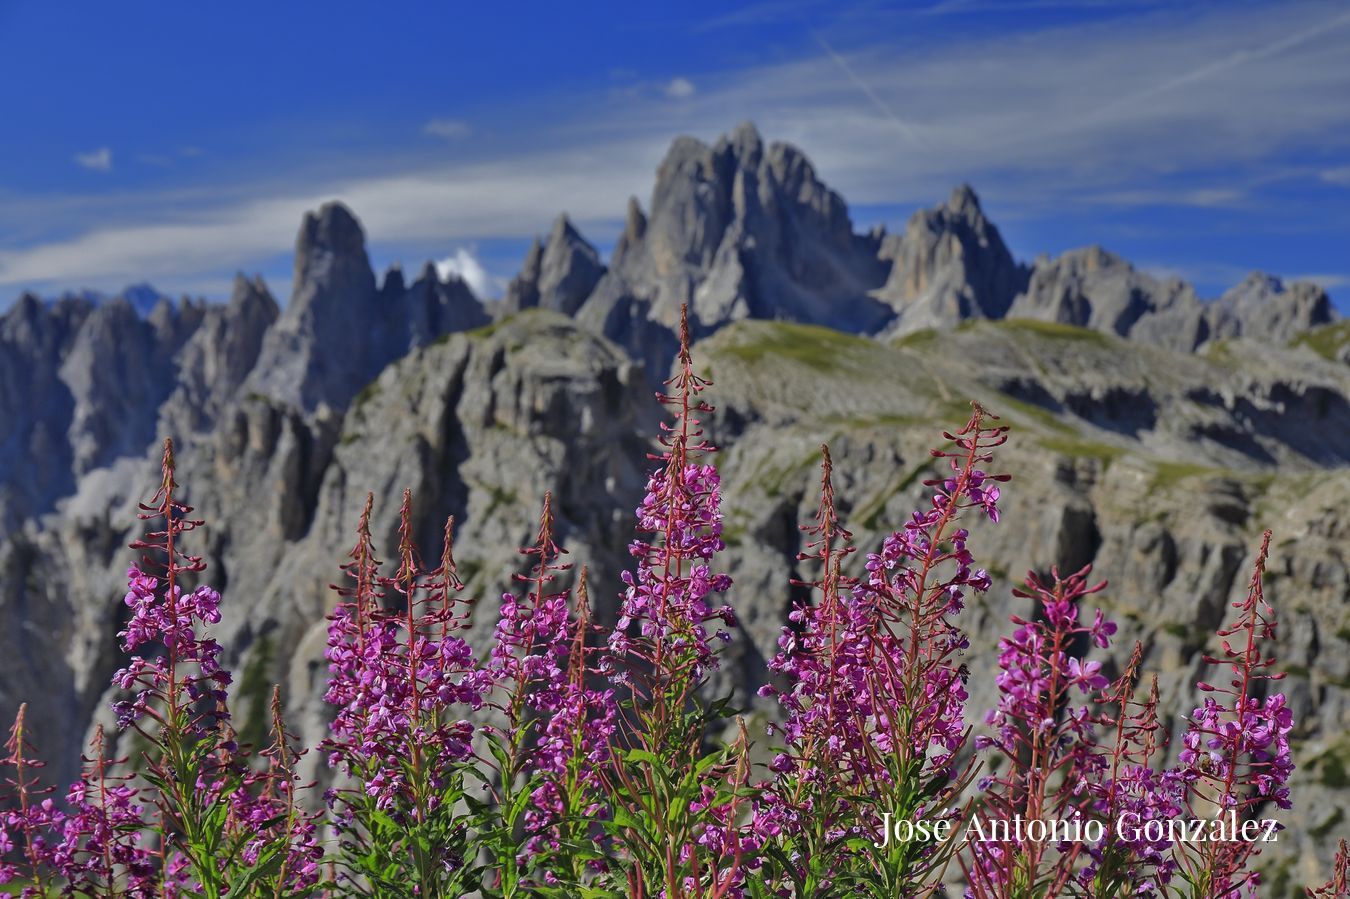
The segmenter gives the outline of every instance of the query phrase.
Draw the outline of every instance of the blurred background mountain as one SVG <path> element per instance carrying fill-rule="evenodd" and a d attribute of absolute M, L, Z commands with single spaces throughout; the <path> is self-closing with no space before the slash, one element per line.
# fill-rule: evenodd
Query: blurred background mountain
<path fill-rule="evenodd" d="M 482 607 L 474 625 L 483 640 L 548 489 L 573 563 L 590 563 L 599 614 L 612 615 L 659 413 L 652 390 L 669 371 L 680 305 L 689 304 L 697 364 L 715 379 L 709 425 L 726 485 L 726 562 L 741 623 L 721 677 L 751 707 L 791 599 L 802 524 L 815 512 L 819 443 L 830 442 L 842 506 L 866 551 L 922 501 L 931 445 L 979 399 L 1014 428 L 1000 466 L 1013 474 L 1002 526 L 976 526 L 973 544 L 997 587 L 964 615 L 972 636 L 972 718 L 993 701 L 992 649 L 1015 605 L 1008 591 L 1027 569 L 1095 563 L 1112 584 L 1101 600 L 1158 673 L 1174 731 L 1193 702 L 1203 651 L 1243 585 L 1261 528 L 1276 530 L 1268 592 L 1281 617 L 1279 653 L 1299 725 L 1292 827 L 1266 859 L 1268 896 L 1291 896 L 1323 870 L 1350 803 L 1350 330 L 1335 301 L 1347 278 L 1350 17 L 1338 5 L 947 3 L 883 9 L 787 2 L 720 12 L 654 7 L 618 24 L 618 12 L 541 10 L 527 25 L 472 12 L 451 31 L 343 16 L 261 31 L 199 12 L 94 14 L 68 30 L 69 58 L 40 90 L 8 77 L 0 89 L 30 139 L 0 143 L 0 287 L 14 298 L 0 318 L 0 621 L 0 717 L 29 699 L 32 733 L 66 779 L 94 722 L 106 719 L 135 507 L 154 488 L 158 441 L 174 436 L 187 496 L 210 524 L 197 541 L 225 598 L 220 636 L 237 669 L 238 719 L 260 729 L 271 683 L 283 684 L 290 721 L 312 741 L 324 732 L 324 614 L 366 490 L 375 491 L 377 546 L 394 545 L 397 492 L 409 485 L 424 555 L 434 558 L 446 514 L 461 523 L 456 555 Z M 0 59 L 21 66 L 47 14 L 37 7 L 0 6 Z M 101 35 L 129 34 L 104 75 L 88 78 Z M 173 30 L 198 36 L 191 49 L 155 40 Z"/>

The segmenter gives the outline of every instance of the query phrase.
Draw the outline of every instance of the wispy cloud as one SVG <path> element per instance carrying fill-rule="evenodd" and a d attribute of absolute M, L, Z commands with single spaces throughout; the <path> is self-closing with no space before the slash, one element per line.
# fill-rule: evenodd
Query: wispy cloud
<path fill-rule="evenodd" d="M 1222 187 L 1213 188 L 1175 189 L 1152 188 L 1148 189 L 1122 190 L 1081 194 L 1078 198 L 1080 202 L 1121 207 L 1162 206 L 1175 206 L 1205 208 L 1235 208 L 1250 204 L 1250 194 L 1245 189 Z"/>
<path fill-rule="evenodd" d="M 488 273 L 481 263 L 472 249 L 459 246 L 452 255 L 436 262 L 435 266 L 438 274 L 443 280 L 453 275 L 463 280 L 479 299 L 495 298 L 500 294 L 502 285 L 499 280 Z"/>
<path fill-rule="evenodd" d="M 696 92 L 696 88 L 693 82 L 687 78 L 683 77 L 676 77 L 666 84 L 664 91 L 666 95 L 673 99 L 682 100 L 690 98 L 694 96 Z"/>
<path fill-rule="evenodd" d="M 85 282 L 192 277 L 286 251 L 303 210 L 335 197 L 350 203 L 377 242 L 448 246 L 538 233 L 562 209 L 592 231 L 620 219 L 629 194 L 645 195 L 664 149 L 677 132 L 711 138 L 750 117 L 768 138 L 792 141 L 806 151 L 824 178 L 851 202 L 902 208 L 941 199 L 957 181 L 970 181 L 1012 218 L 1091 204 L 1256 208 L 1274 170 L 1302 151 L 1315 159 L 1350 159 L 1350 29 L 1340 23 L 1345 8 L 1318 3 L 1175 9 L 1144 3 L 1142 13 L 1095 24 L 1063 26 L 981 39 L 844 44 L 832 33 L 800 58 L 705 76 L 695 72 L 622 90 L 609 83 L 569 104 L 568 119 L 522 123 L 529 135 L 489 161 L 446 166 L 402 164 L 366 178 L 333 181 L 298 172 L 286 189 L 216 185 L 219 196 L 187 205 L 176 195 L 99 205 L 98 225 L 73 237 L 51 240 L 0 253 L 0 286 L 55 279 Z M 475 130 L 458 119 L 433 119 L 423 131 L 446 140 L 462 140 Z M 1324 165 L 1298 177 L 1350 186 L 1350 168 Z M 81 197 L 48 204 L 69 227 L 83 223 Z M 14 220 L 7 197 L 0 219 Z M 773 15 L 769 4 L 753 15 Z"/>
<path fill-rule="evenodd" d="M 442 118 L 434 118 L 426 123 L 422 130 L 426 134 L 451 141 L 457 141 L 462 140 L 472 135 L 473 129 L 468 123 L 461 120 Z"/>
<path fill-rule="evenodd" d="M 77 153 L 73 158 L 77 165 L 90 170 L 105 172 L 111 171 L 113 164 L 111 148 L 101 147 L 93 151 L 86 153 Z"/>
<path fill-rule="evenodd" d="M 356 212 L 371 239 L 382 243 L 464 241 L 535 234 L 564 209 L 581 227 L 621 220 L 626 198 L 650 177 L 661 148 L 649 143 L 616 143 L 600 153 L 593 149 L 568 153 L 517 157 L 498 162 L 445 167 L 369 179 L 313 185 L 306 190 L 202 209 L 192 216 L 157 222 L 111 225 L 71 238 L 0 253 L 0 285 L 43 284 L 59 278 L 63 284 L 117 285 L 128 280 L 178 278 L 252 264 L 257 258 L 273 256 L 291 246 L 303 212 L 331 199 L 340 199 Z"/>
<path fill-rule="evenodd" d="M 1328 291 L 1338 288 L 1350 286 L 1350 274 L 1340 273 L 1315 273 L 1290 276 L 1289 281 L 1308 281 L 1318 285 Z"/>

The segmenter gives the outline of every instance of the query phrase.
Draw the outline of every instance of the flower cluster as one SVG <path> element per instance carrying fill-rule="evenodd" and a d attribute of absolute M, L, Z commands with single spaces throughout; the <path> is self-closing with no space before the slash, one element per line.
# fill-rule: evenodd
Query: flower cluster
<path fill-rule="evenodd" d="M 331 763 L 341 768 L 356 784 L 326 794 L 343 847 L 344 884 L 370 882 L 383 889 L 406 889 L 410 882 L 421 895 L 450 894 L 473 873 L 458 806 L 464 799 L 464 777 L 474 764 L 474 727 L 461 713 L 482 708 L 489 680 L 462 634 L 469 609 L 456 596 L 463 587 L 453 556 L 453 519 L 446 521 L 440 567 L 426 573 L 413 544 L 412 495 L 405 489 L 399 515 L 399 565 L 393 577 L 382 576 L 369 531 L 373 496 L 368 497 L 358 525 L 357 542 L 344 569 L 356 585 L 341 590 L 346 597 L 330 617 L 327 654 L 330 664 L 329 702 L 337 707 L 325 747 Z M 394 609 L 384 607 L 391 597 L 398 599 Z M 436 858 L 428 850 L 439 842 Z"/>
<path fill-rule="evenodd" d="M 319 882 L 321 850 L 315 818 L 299 810 L 293 799 L 295 754 L 287 747 L 278 698 L 273 705 L 278 743 L 259 757 L 273 760 L 261 770 L 252 767 L 248 747 L 239 746 L 229 725 L 227 688 L 232 678 L 220 665 L 221 646 L 201 631 L 220 620 L 220 594 L 206 585 L 187 591 L 181 581 L 205 570 L 203 559 L 183 552 L 182 538 L 202 524 L 176 496 L 172 443 L 165 441 L 160 488 L 151 502 L 141 506 L 140 518 L 163 523 L 131 546 L 145 553 L 129 570 L 125 601 L 132 615 L 120 635 L 125 652 L 138 653 L 113 677 L 113 685 L 132 696 L 114 702 L 119 726 L 134 729 L 147 743 L 140 770 L 124 773 L 128 759 L 107 759 L 104 731 L 98 727 L 81 777 L 58 803 L 25 772 L 38 766 L 26 748 L 22 709 L 11 734 L 9 763 L 17 773 L 10 783 L 20 802 L 6 824 L 22 833 L 30 885 L 24 895 L 45 896 L 47 884 L 59 884 L 64 895 L 147 897 L 189 895 L 221 895 L 244 884 L 278 897 L 308 895 Z M 14 876 L 6 866 L 0 876 Z"/>
<path fill-rule="evenodd" d="M 625 588 L 617 624 L 609 639 L 609 670 L 619 683 L 631 684 L 628 661 L 653 667 L 656 680 L 680 685 L 681 692 L 690 689 L 718 664 L 707 626 L 717 621 L 716 639 L 727 643 L 736 618 L 729 605 L 714 607 L 710 598 L 731 588 L 730 576 L 712 571 L 711 560 L 723 548 L 720 476 L 714 465 L 697 460 L 699 455 L 716 451 L 704 438 L 697 415 L 712 412 L 712 407 L 698 397 L 711 383 L 693 371 L 686 310 L 681 322 L 681 346 L 675 375 L 666 382 L 672 393 L 658 395 L 658 400 L 676 411 L 675 425 L 663 425 L 661 466 L 652 473 L 637 513 L 637 530 L 654 535 L 649 539 L 634 539 L 629 550 L 638 561 L 636 573 L 623 572 Z M 629 632 L 635 623 L 641 639 L 635 640 Z"/>
<path fill-rule="evenodd" d="M 784 748 L 769 765 L 775 776 L 755 810 L 753 826 L 765 841 L 777 841 L 780 853 L 797 860 L 793 878 L 815 890 L 841 888 L 847 870 L 861 865 L 906 874 L 914 884 L 943 865 L 942 849 L 929 843 L 859 863 L 848 841 L 873 832 L 875 802 L 888 803 L 898 816 L 933 816 L 963 788 L 967 774 L 953 770 L 968 733 L 964 723 L 965 669 L 960 657 L 969 644 L 954 620 L 969 592 L 985 592 L 992 585 L 988 573 L 975 565 L 966 528 L 956 526 L 963 511 L 974 510 L 994 523 L 998 521 L 999 484 L 1009 478 L 982 469 L 1006 438 L 1006 429 L 985 424 L 991 416 L 977 405 L 964 429 L 946 436 L 956 451 L 933 450 L 933 457 L 947 460 L 952 475 L 924 482 L 932 491 L 929 504 L 884 541 L 880 552 L 868 555 L 863 582 L 842 575 L 841 562 L 853 552 L 851 534 L 838 523 L 828 447 L 823 452 L 821 499 L 814 524 L 803 529 L 813 538 L 800 559 L 820 562 L 820 579 L 802 585 L 820 593 L 819 602 L 796 603 L 769 668 L 789 686 L 761 688 L 761 695 L 776 696 L 784 712 Z"/>
<path fill-rule="evenodd" d="M 416 516 L 407 490 L 398 513 L 396 570 L 384 575 L 371 534 L 374 496 L 367 497 L 328 630 L 330 733 L 320 746 L 337 776 L 317 813 L 298 772 L 305 751 L 283 723 L 280 689 L 272 692 L 270 745 L 242 746 L 230 723 L 230 677 L 209 627 L 221 621 L 221 595 L 197 581 L 206 564 L 182 545 L 200 524 L 177 495 L 171 444 L 166 442 L 160 486 L 140 516 L 153 524 L 129 570 L 122 647 L 131 657 L 115 677 L 117 722 L 137 744 L 136 759 L 118 758 L 99 728 L 78 781 L 61 793 L 43 785 L 21 705 L 1 760 L 7 787 L 0 799 L 0 884 L 22 883 L 22 895 L 130 899 L 242 896 L 562 897 L 587 895 L 711 899 L 869 895 L 934 897 L 959 867 L 970 899 L 1187 895 L 1215 899 L 1255 895 L 1254 842 L 1228 839 L 1191 843 L 1147 824 L 1251 818 L 1290 804 L 1294 718 L 1266 649 L 1276 624 L 1262 587 L 1269 533 L 1234 621 L 1207 662 L 1224 672 L 1186 722 L 1175 765 L 1168 767 L 1158 685 L 1140 676 L 1146 651 L 1138 644 L 1119 673 L 1105 657 L 1118 628 L 1101 610 L 1086 613 L 1090 570 L 1029 576 L 1020 596 L 1033 604 L 998 644 L 997 702 L 971 745 L 962 611 L 994 582 L 975 554 L 980 530 L 1000 522 L 1004 475 L 991 464 L 1008 431 L 981 407 L 931 455 L 940 467 L 920 508 L 850 572 L 854 543 L 837 510 L 830 449 L 822 445 L 820 500 L 797 559 L 805 570 L 760 696 L 775 700 L 780 715 L 761 754 L 726 696 L 710 696 L 721 649 L 737 627 L 722 570 L 722 484 L 699 423 L 709 382 L 694 373 L 686 312 L 675 371 L 660 399 L 674 411 L 637 512 L 637 531 L 613 629 L 592 620 L 587 571 L 563 563 L 567 511 L 546 494 L 533 543 L 500 604 L 482 657 L 468 640 L 474 609 L 454 558 L 454 518 L 445 521 L 438 567 L 427 570 L 413 544 Z M 1082 840 L 998 824 L 1054 822 L 1095 825 Z M 1350 856 L 1343 841 L 1331 880 L 1309 897 L 1345 896 Z M 962 827 L 980 838 L 949 841 L 938 832 Z M 896 838 L 877 840 L 880 821 L 896 825 Z"/>
<path fill-rule="evenodd" d="M 576 620 L 570 628 L 572 637 L 561 678 L 548 680 L 546 689 L 533 693 L 531 703 L 543 718 L 532 760 L 540 778 L 529 797 L 533 806 L 525 815 L 525 830 L 531 835 L 525 850 L 543 855 L 561 852 L 568 836 L 580 836 L 589 829 L 584 823 L 596 819 L 606 808 L 600 798 L 603 785 L 600 770 L 611 762 L 611 749 L 618 722 L 618 708 L 614 689 L 589 686 L 597 671 L 590 661 L 596 650 L 586 643 L 593 632 L 586 586 L 586 573 L 583 569 L 577 592 Z"/>
<path fill-rule="evenodd" d="M 1263 683 L 1282 680 L 1285 674 L 1273 671 L 1276 661 L 1264 648 L 1275 637 L 1275 614 L 1264 598 L 1263 578 L 1272 534 L 1265 532 L 1245 597 L 1231 605 L 1238 612 L 1232 625 L 1218 632 L 1222 646 L 1219 655 L 1205 655 L 1205 662 L 1227 669 L 1228 683 L 1216 685 L 1204 682 L 1196 686 L 1207 695 L 1188 721 L 1176 773 L 1185 781 L 1183 808 L 1194 817 L 1233 813 L 1244 820 L 1266 804 L 1289 810 L 1291 803 L 1287 782 L 1294 768 L 1289 738 L 1293 725 L 1292 713 L 1283 694 L 1273 691 L 1262 697 L 1256 694 Z M 1259 884 L 1259 876 L 1248 868 L 1249 859 L 1261 849 L 1259 843 L 1234 840 L 1173 847 L 1175 863 L 1189 881 L 1206 883 L 1217 898 L 1234 899 Z"/>
<path fill-rule="evenodd" d="M 708 629 L 709 622 L 718 622 L 715 638 L 728 643 L 735 618 L 730 606 L 712 607 L 711 595 L 725 592 L 732 585 L 728 574 L 714 573 L 708 563 L 723 547 L 719 473 L 712 464 L 688 462 L 670 465 L 652 474 L 638 514 L 639 529 L 661 534 L 660 542 L 633 541 L 629 549 L 639 561 L 636 573 L 624 571 L 621 577 L 626 585 L 618 622 L 609 640 L 612 654 L 621 658 L 638 651 L 627 632 L 636 621 L 640 635 L 654 647 L 665 647 L 687 658 L 687 679 L 697 681 L 717 664 Z M 675 449 L 667 454 L 674 460 L 681 454 Z M 683 563 L 691 563 L 687 573 Z"/>
<path fill-rule="evenodd" d="M 1084 787 L 1100 774 L 1103 759 L 1097 748 L 1096 719 L 1092 705 L 1075 703 L 1075 698 L 1094 696 L 1109 684 L 1099 661 L 1084 661 L 1072 652 L 1082 637 L 1104 648 L 1116 628 L 1098 612 L 1090 625 L 1080 621 L 1079 601 L 1106 586 L 1087 582 L 1091 566 L 1064 577 L 1055 569 L 1048 581 L 1031 571 L 1026 588 L 1013 594 L 1036 601 L 1036 618 L 1013 616 L 1014 632 L 999 642 L 998 704 L 985 718 L 994 735 L 976 738 L 976 748 L 994 750 L 1008 762 L 1002 773 L 984 776 L 979 785 L 987 797 L 979 819 L 997 833 L 996 823 L 1014 821 L 1075 821 L 1084 818 L 1091 795 Z M 1020 841 L 1015 838 L 971 841 L 969 858 L 962 858 L 968 880 L 968 894 L 976 899 L 1018 896 L 1024 885 L 1054 896 L 1073 879 L 1081 842 Z"/>

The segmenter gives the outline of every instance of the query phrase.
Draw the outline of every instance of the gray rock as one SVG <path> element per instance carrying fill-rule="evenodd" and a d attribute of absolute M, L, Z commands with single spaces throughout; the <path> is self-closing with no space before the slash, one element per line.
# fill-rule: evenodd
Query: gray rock
<path fill-rule="evenodd" d="M 457 277 L 443 284 L 429 264 L 415 284 L 402 294 L 388 288 L 401 284 L 402 277 L 386 279 L 385 290 L 377 290 L 365 247 L 365 235 L 355 217 L 341 203 L 330 203 L 304 217 L 296 242 L 294 286 L 289 304 L 265 337 L 259 358 L 245 388 L 311 413 L 322 405 L 341 409 L 390 362 L 446 332 L 482 325 L 489 320 L 480 303 Z"/>
<path fill-rule="evenodd" d="M 1224 293 L 1210 308 L 1212 334 L 1218 337 L 1243 336 L 1286 343 L 1318 326 L 1334 322 L 1338 316 L 1325 290 L 1312 282 L 1296 281 L 1287 285 L 1277 277 L 1254 271 L 1243 282 Z"/>
<path fill-rule="evenodd" d="M 528 250 L 521 272 L 509 285 L 504 304 L 504 311 L 509 314 L 528 308 L 541 307 L 572 316 L 591 293 L 606 270 L 595 248 L 583 238 L 565 215 L 559 215 L 544 245 L 536 239 Z"/>
<path fill-rule="evenodd" d="M 881 245 L 880 256 L 893 262 L 886 284 L 876 295 L 893 306 L 899 316 L 889 333 L 902 334 L 930 328 L 950 328 L 969 318 L 1002 319 L 1018 293 L 1026 287 L 1027 271 L 1014 260 L 996 227 L 986 218 L 970 185 L 959 185 L 947 202 L 932 209 L 917 211 L 909 221 L 903 234 L 885 237 Z"/>
<path fill-rule="evenodd" d="M 1008 318 L 1022 318 L 1076 325 L 1187 352 L 1210 338 L 1210 328 L 1203 305 L 1190 285 L 1178 279 L 1160 280 L 1138 270 L 1124 260 L 1095 245 L 1066 253 L 1054 259 L 1040 258 L 1035 263 L 1025 292 L 1017 296 L 1007 314 Z"/>
<path fill-rule="evenodd" d="M 855 234 L 843 200 L 820 181 L 801 151 L 780 142 L 765 147 L 754 126 L 746 123 L 711 146 L 689 137 L 676 139 L 658 170 L 649 217 L 633 201 L 610 268 L 578 314 L 579 321 L 611 338 L 661 373 L 668 362 L 681 305 L 688 303 L 694 335 L 708 334 L 731 322 L 748 318 L 777 318 L 825 324 L 851 331 L 876 331 L 892 316 L 890 309 L 868 294 L 885 283 L 886 264 L 877 258 L 876 240 Z"/>
<path fill-rule="evenodd" d="M 279 316 L 279 308 L 260 276 L 251 280 L 237 273 L 229 303 L 206 309 L 203 321 L 178 354 L 176 387 L 161 411 L 160 433 L 182 438 L 189 432 L 210 430 L 227 404 L 235 399 L 239 389 L 258 360 L 265 334 Z"/>

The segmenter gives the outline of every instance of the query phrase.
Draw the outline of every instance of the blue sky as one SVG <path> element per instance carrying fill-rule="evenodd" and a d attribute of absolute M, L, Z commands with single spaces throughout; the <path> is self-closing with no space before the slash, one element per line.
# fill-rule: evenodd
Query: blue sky
<path fill-rule="evenodd" d="M 754 3 L 545 4 L 357 3 L 112 4 L 0 2 L 0 290 L 0 308 L 28 287 L 47 294 L 83 287 L 108 290 L 146 279 L 167 292 L 222 296 L 235 269 L 263 273 L 282 302 L 289 295 L 290 249 L 302 213 L 326 199 L 343 198 L 364 222 L 376 267 L 447 259 L 492 294 L 517 270 L 527 242 L 564 209 L 603 251 L 613 244 L 629 194 L 646 203 L 662 153 L 677 133 L 711 140 L 747 118 L 769 139 L 795 142 L 849 203 L 859 230 L 879 222 L 899 230 L 913 209 L 939 202 L 958 181 L 972 182 L 1015 253 L 1023 259 L 1097 242 L 1154 272 L 1182 275 L 1213 296 L 1253 269 L 1321 280 L 1345 311 L 1350 304 L 1350 4 L 1048 0 L 927 0 L 906 4 L 801 0 Z"/>

